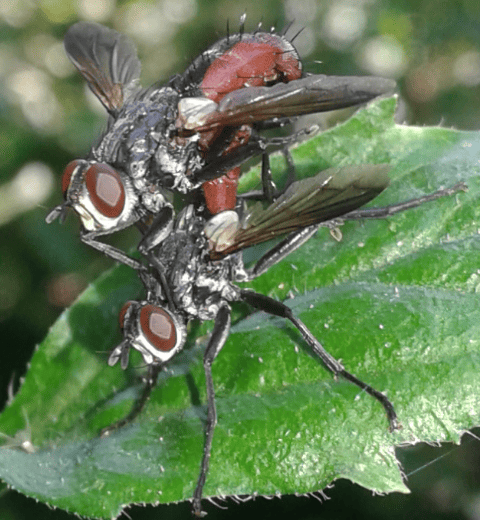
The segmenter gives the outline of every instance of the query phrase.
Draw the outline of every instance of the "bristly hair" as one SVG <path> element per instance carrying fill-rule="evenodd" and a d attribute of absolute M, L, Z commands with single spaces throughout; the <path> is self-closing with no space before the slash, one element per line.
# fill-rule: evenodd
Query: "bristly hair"
<path fill-rule="evenodd" d="M 240 20 L 239 32 L 241 37 L 242 37 L 245 31 L 245 25 L 246 15 L 246 11 L 241 15 Z"/>
<path fill-rule="evenodd" d="M 304 31 L 305 27 L 304 25 L 291 39 L 290 37 L 290 43 L 294 43 L 292 42 Z"/>
<path fill-rule="evenodd" d="M 292 26 L 293 25 L 295 20 L 291 20 L 293 21 L 288 22 L 279 33 L 280 36 L 285 36 L 287 32 Z"/>
<path fill-rule="evenodd" d="M 257 27 L 253 32 L 253 34 L 258 34 L 256 33 L 261 32 L 262 28 L 263 20 L 263 16 L 262 19 L 258 22 Z"/>

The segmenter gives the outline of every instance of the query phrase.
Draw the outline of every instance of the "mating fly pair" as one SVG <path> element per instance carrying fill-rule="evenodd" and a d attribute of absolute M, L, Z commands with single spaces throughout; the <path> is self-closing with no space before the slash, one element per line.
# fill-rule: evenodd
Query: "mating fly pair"
<path fill-rule="evenodd" d="M 255 309 L 289 320 L 300 333 L 311 352 L 330 372 L 351 382 L 380 402 L 386 413 L 391 431 L 400 428 L 393 405 L 385 395 L 359 379 L 328 353 L 301 320 L 296 317 L 288 306 L 268 296 L 238 287 L 235 282 L 250 281 L 264 273 L 271 267 L 282 260 L 312 237 L 322 224 L 330 228 L 350 219 L 382 218 L 463 189 L 462 184 L 415 199 L 383 208 L 356 209 L 376 196 L 388 186 L 388 165 L 366 165 L 326 169 L 315 177 L 293 183 L 275 202 L 264 208 L 259 203 L 244 214 L 234 232 L 229 226 L 214 228 L 222 236 L 221 247 L 207 236 L 211 223 L 205 213 L 189 205 L 176 217 L 172 231 L 150 257 L 151 268 L 149 273 L 139 271 L 147 293 L 143 300 L 126 302 L 120 313 L 120 322 L 124 339 L 111 353 L 108 362 L 112 367 L 119 361 L 124 370 L 128 365 L 129 353 L 132 348 L 140 352 L 148 369 L 143 393 L 128 416 L 103 431 L 104 436 L 134 420 L 142 410 L 157 381 L 158 374 L 185 345 L 188 323 L 192 320 L 214 320 L 214 325 L 204 353 L 203 361 L 207 394 L 207 413 L 203 456 L 199 475 L 193 497 L 193 513 L 203 517 L 201 501 L 208 470 L 214 431 L 217 420 L 212 365 L 228 338 L 231 319 L 231 303 L 243 302 Z M 247 270 L 243 264 L 242 249 L 286 234 L 285 238 L 273 247 Z"/>
<path fill-rule="evenodd" d="M 283 194 L 275 198 L 269 174 L 267 151 L 272 147 L 284 147 L 295 139 L 266 139 L 258 133 L 264 128 L 280 125 L 294 116 L 360 104 L 391 90 L 394 82 L 377 78 L 304 76 L 296 50 L 283 35 L 259 32 L 235 34 L 221 40 L 201 54 L 182 75 L 173 77 L 165 86 L 142 89 L 138 86 L 140 64 L 134 47 L 124 36 L 96 24 L 80 23 L 71 27 L 65 39 L 66 52 L 110 114 L 107 129 L 86 158 L 69 163 L 63 176 L 64 203 L 53 210 L 46 220 L 64 217 L 67 207 L 72 207 L 82 221 L 81 240 L 117 260 L 138 269 L 147 293 L 142 301 L 128 301 L 119 314 L 125 340 L 110 353 L 109 364 L 127 367 L 131 348 L 140 352 L 149 369 L 145 390 L 129 416 L 103 431 L 104 435 L 133 420 L 144 406 L 161 370 L 185 345 L 188 323 L 193 319 L 216 321 L 203 357 L 207 389 L 207 416 L 204 454 L 193 500 L 194 513 L 201 516 L 201 499 L 207 474 L 216 419 L 212 364 L 228 338 L 232 302 L 244 302 L 256 309 L 288 319 L 295 326 L 311 350 L 333 374 L 344 377 L 377 399 L 384 407 L 392 430 L 398 427 L 396 413 L 388 398 L 351 374 L 331 356 L 286 305 L 271 298 L 236 286 L 236 282 L 248 281 L 262 274 L 310 238 L 322 224 L 332 225 L 332 219 L 379 218 L 456 191 L 458 187 L 394 206 L 371 211 L 356 209 L 377 196 L 388 185 L 387 165 L 369 165 L 327 170 L 314 177 L 293 183 Z M 236 188 L 241 164 L 258 153 L 264 156 L 262 176 L 263 198 L 276 200 L 265 208 L 258 206 L 243 211 L 237 200 Z M 147 267 L 116 248 L 98 241 L 97 237 L 120 230 L 136 223 L 144 234 L 138 248 L 147 257 Z M 243 265 L 241 249 L 287 235 L 248 270 Z M 169 200 L 170 191 L 184 195 L 185 206 L 176 217 Z"/>
<path fill-rule="evenodd" d="M 64 38 L 67 54 L 109 114 L 108 126 L 86 158 L 72 161 L 65 169 L 62 184 L 65 201 L 48 215 L 47 223 L 65 215 L 69 206 L 80 216 L 82 241 L 121 262 L 138 269 L 139 263 L 121 251 L 97 239 L 137 223 L 143 234 L 138 249 L 147 254 L 170 233 L 174 213 L 169 195 L 176 192 L 185 198 L 205 203 L 211 215 L 234 209 L 237 201 L 236 190 L 241 164 L 253 156 L 266 154 L 272 148 L 281 148 L 295 141 L 295 137 L 266 139 L 259 134 L 262 129 L 280 126 L 294 116 L 358 105 L 393 90 L 394 81 L 372 77 L 340 77 L 304 74 L 297 51 L 284 35 L 259 31 L 230 35 L 220 40 L 197 57 L 182 75 L 173 76 L 165 86 L 139 87 L 140 64 L 135 47 L 125 36 L 95 23 L 80 22 L 71 27 Z M 270 201 L 274 196 L 265 160 L 263 183 L 265 195 Z"/>

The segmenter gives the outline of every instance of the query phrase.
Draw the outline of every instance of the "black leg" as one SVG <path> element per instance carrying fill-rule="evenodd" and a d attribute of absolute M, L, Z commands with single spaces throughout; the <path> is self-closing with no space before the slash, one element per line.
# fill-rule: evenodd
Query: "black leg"
<path fill-rule="evenodd" d="M 292 157 L 290 151 L 286 145 L 282 150 L 287 166 L 287 179 L 284 191 L 294 182 L 296 181 L 296 174 L 295 165 Z"/>
<path fill-rule="evenodd" d="M 152 252 L 146 256 L 149 262 L 154 268 L 154 276 L 159 285 L 162 290 L 162 295 L 167 301 L 169 305 L 171 310 L 174 310 L 176 307 L 170 287 L 170 286 L 165 276 L 166 269 L 158 258 Z"/>
<path fill-rule="evenodd" d="M 144 235 L 138 246 L 139 251 L 145 255 L 160 243 L 171 233 L 173 225 L 173 210 L 169 205 L 160 211 L 155 217 L 151 225 L 146 228 Z M 132 258 L 120 250 L 108 244 L 101 242 L 96 239 L 96 233 L 82 233 L 81 240 L 86 244 L 103 253 L 109 257 L 136 270 L 146 270 L 145 266 L 140 262 Z"/>
<path fill-rule="evenodd" d="M 87 233 L 80 236 L 81 240 L 86 244 L 91 247 L 101 252 L 107 256 L 136 270 L 144 270 L 145 268 L 142 263 L 130 257 L 120 250 L 112 246 L 96 240 L 94 236 L 93 237 L 91 233 Z"/>
<path fill-rule="evenodd" d="M 271 203 L 282 193 L 277 191 L 275 183 L 273 182 L 270 164 L 269 153 L 265 152 L 262 155 L 261 180 L 262 184 L 262 190 L 255 190 L 237 195 L 239 196 L 237 197 L 244 200 L 255 200 L 266 201 Z"/>
<path fill-rule="evenodd" d="M 146 228 L 144 235 L 138 246 L 139 251 L 145 255 L 162 241 L 165 237 L 169 235 L 173 226 L 173 210 L 170 206 L 166 206 L 155 217 L 151 225 Z M 120 250 L 108 244 L 101 242 L 96 239 L 96 232 L 91 233 L 84 233 L 80 235 L 82 241 L 91 247 L 103 253 L 109 257 L 136 270 L 146 270 L 145 266 L 140 262 L 132 258 Z"/>
<path fill-rule="evenodd" d="M 460 191 L 467 191 L 468 188 L 464 182 L 460 182 L 452 187 L 438 190 L 430 194 L 388 206 L 376 208 L 370 208 L 355 210 L 341 217 L 342 220 L 363 219 L 375 219 L 384 218 L 419 206 L 427 202 L 433 201 L 439 198 L 452 195 Z"/>
<path fill-rule="evenodd" d="M 260 138 L 254 139 L 252 138 L 250 142 L 240 148 L 236 151 L 225 156 L 222 156 L 217 159 L 212 161 L 198 172 L 194 175 L 193 182 L 204 182 L 218 178 L 230 170 L 241 165 L 250 159 L 264 153 L 266 149 L 265 141 Z"/>
<path fill-rule="evenodd" d="M 271 267 L 281 261 L 311 238 L 316 232 L 321 225 L 322 224 L 315 224 L 289 234 L 286 238 L 274 246 L 269 250 L 257 261 L 253 267 L 247 270 L 248 280 L 251 280 L 266 272 Z"/>
<path fill-rule="evenodd" d="M 127 416 L 111 425 L 102 429 L 99 436 L 103 438 L 108 436 L 113 432 L 133 422 L 142 411 L 149 399 L 151 394 L 157 383 L 158 375 L 161 370 L 161 365 L 150 365 L 148 368 L 148 372 L 143 390 L 141 395 L 134 405 L 132 409 Z"/>
<path fill-rule="evenodd" d="M 287 178 L 284 189 L 278 192 L 273 181 L 270 165 L 269 154 L 264 152 L 262 155 L 262 169 L 261 176 L 262 174 L 263 199 L 271 203 L 272 202 L 286 191 L 286 189 L 296 180 L 294 162 L 286 144 L 282 149 L 282 153 L 285 159 L 287 167 Z M 294 135 L 299 136 L 300 132 Z"/>
<path fill-rule="evenodd" d="M 310 135 L 318 130 L 318 126 L 312 126 L 301 130 L 285 137 L 268 138 L 264 138 L 260 136 L 252 136 L 249 142 L 236 151 L 225 156 L 222 156 L 212 161 L 193 176 L 192 181 L 202 183 L 220 177 L 228 171 L 236 167 L 241 165 L 250 159 L 259 155 L 284 149 L 292 145 Z"/>
<path fill-rule="evenodd" d="M 433 201 L 444 196 L 448 196 L 467 189 L 466 183 L 460 182 L 452 187 L 439 190 L 427 195 L 385 207 L 360 209 L 350 212 L 336 219 L 307 227 L 289 234 L 286 238 L 277 244 L 264 254 L 247 273 L 249 280 L 254 279 L 264 273 L 271 267 L 285 258 L 312 237 L 320 226 L 329 227 L 333 229 L 341 224 L 346 220 L 375 219 L 385 218 L 407 210 L 415 208 L 427 202 Z"/>
<path fill-rule="evenodd" d="M 271 203 L 274 199 L 276 191 L 276 187 L 272 179 L 269 157 L 268 153 L 262 153 L 262 168 L 261 175 L 262 179 L 263 195 L 266 200 Z"/>
<path fill-rule="evenodd" d="M 139 251 L 147 258 L 149 265 L 154 267 L 153 276 L 150 272 L 142 271 L 138 273 L 147 292 L 146 300 L 151 300 L 160 298 L 167 301 L 171 309 L 174 310 L 175 306 L 169 283 L 167 281 L 165 274 L 166 270 L 162 263 L 153 252 L 153 249 L 167 237 L 172 232 L 173 226 L 173 210 L 169 207 L 165 207 L 155 218 L 151 225 L 142 231 L 144 236 L 138 247 Z M 161 294 L 157 293 L 160 287 Z"/>
<path fill-rule="evenodd" d="M 138 246 L 138 250 L 145 255 L 163 241 L 171 232 L 173 228 L 173 216 L 174 218 L 173 208 L 169 206 L 164 206 L 155 217 L 152 223 L 150 224 Z"/>
<path fill-rule="evenodd" d="M 261 294 L 248 290 L 241 290 L 241 299 L 253 307 L 254 307 L 270 314 L 290 320 L 300 332 L 314 354 L 321 359 L 325 366 L 330 371 L 336 376 L 341 376 L 353 383 L 373 397 L 382 404 L 386 412 L 390 427 L 390 432 L 400 428 L 396 413 L 392 404 L 384 394 L 376 390 L 347 371 L 345 369 L 341 363 L 328 353 L 308 329 L 303 322 L 294 316 L 290 308 L 283 303 Z"/>
<path fill-rule="evenodd" d="M 206 514 L 201 509 L 201 501 L 203 489 L 208 471 L 214 431 L 217 420 L 215 400 L 215 394 L 211 367 L 213 362 L 225 343 L 229 333 L 231 320 L 231 310 L 227 303 L 224 303 L 218 312 L 215 322 L 214 328 L 204 355 L 204 367 L 206 380 L 207 396 L 207 420 L 205 432 L 205 438 L 204 449 L 200 472 L 199 476 L 193 497 L 193 512 L 197 517 L 202 517 Z"/>

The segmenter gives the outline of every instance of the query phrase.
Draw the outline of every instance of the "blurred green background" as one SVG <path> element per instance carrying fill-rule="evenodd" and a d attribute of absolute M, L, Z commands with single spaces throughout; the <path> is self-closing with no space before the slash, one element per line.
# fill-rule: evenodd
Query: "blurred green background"
<path fill-rule="evenodd" d="M 18 387 L 32 353 L 60 312 L 99 274 L 112 264 L 108 259 L 79 243 L 77 219 L 69 217 L 65 225 L 46 225 L 44 219 L 48 209 L 60 201 L 60 177 L 67 162 L 84 154 L 101 130 L 106 118 L 102 108 L 64 55 L 62 39 L 68 27 L 78 20 L 94 20 L 128 34 L 136 42 L 143 67 L 142 79 L 144 86 L 183 70 L 199 52 L 225 34 L 227 19 L 233 32 L 243 11 L 247 13 L 246 30 L 253 30 L 260 20 L 266 29 L 294 21 L 287 34 L 291 37 L 303 29 L 294 41 L 308 72 L 334 74 L 371 74 L 391 77 L 398 81 L 400 98 L 398 121 L 416 125 L 439 125 L 461 129 L 480 128 L 480 4 L 477 0 L 318 0 L 250 1 L 160 0 L 156 1 L 86 0 L 0 0 L 0 335 L 2 343 L 0 370 L 0 408 Z M 332 499 L 321 504 L 313 497 L 286 497 L 269 501 L 261 499 L 238 505 L 227 500 L 228 511 L 209 507 L 209 518 L 256 515 L 264 517 L 333 518 L 401 518 L 480 519 L 480 442 L 467 434 L 461 447 L 447 446 L 440 449 L 421 445 L 399 451 L 413 492 L 410 496 L 373 497 L 370 492 L 342 481 L 325 493 Z M 75 518 L 0 487 L 0 519 L 58 519 Z M 190 516 L 188 503 L 156 509 L 135 507 L 127 512 L 133 519 Z M 114 240 L 124 248 L 135 242 L 135 236 L 128 233 Z"/>

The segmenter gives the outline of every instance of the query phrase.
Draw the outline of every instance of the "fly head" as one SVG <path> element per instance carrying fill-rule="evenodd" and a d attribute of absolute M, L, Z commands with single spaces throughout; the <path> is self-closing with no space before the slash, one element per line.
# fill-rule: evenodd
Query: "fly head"
<path fill-rule="evenodd" d="M 111 353 L 108 362 L 113 367 L 120 359 L 123 370 L 128 364 L 128 355 L 131 348 L 140 352 L 146 365 L 159 365 L 167 363 L 170 359 L 182 349 L 186 339 L 186 322 L 174 312 L 160 305 L 155 304 L 146 299 L 145 301 L 128 301 L 122 308 L 119 315 L 120 326 L 125 339 Z"/>
<path fill-rule="evenodd" d="M 62 186 L 65 202 L 53 210 L 47 217 L 47 222 L 51 222 L 58 216 L 63 215 L 67 208 L 71 207 L 79 215 L 83 228 L 88 232 L 93 232 L 99 235 L 111 233 L 129 226 L 142 216 L 136 210 L 138 203 L 138 196 L 129 178 L 121 170 L 117 170 L 105 163 L 82 160 L 73 160 L 65 168 L 62 180 Z"/>

